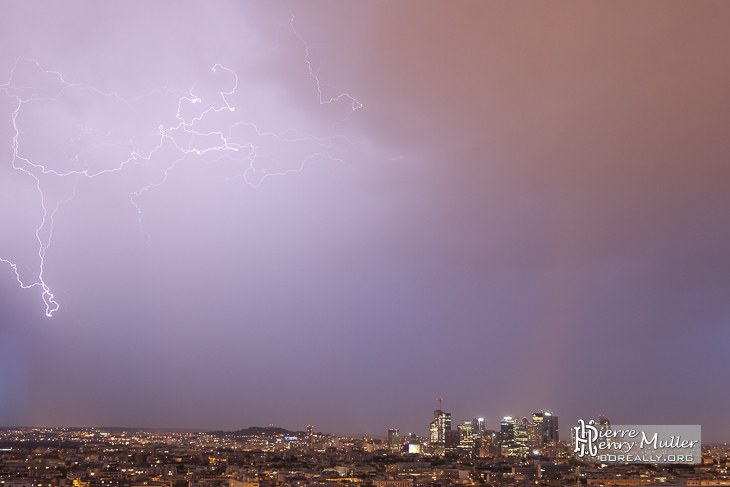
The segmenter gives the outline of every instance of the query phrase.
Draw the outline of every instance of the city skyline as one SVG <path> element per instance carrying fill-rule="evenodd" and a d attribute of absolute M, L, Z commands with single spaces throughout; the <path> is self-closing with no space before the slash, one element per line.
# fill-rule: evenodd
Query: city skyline
<path fill-rule="evenodd" d="M 548 485 L 607 484 L 613 481 L 622 485 L 721 485 L 727 484 L 729 447 L 725 446 L 704 447 L 680 466 L 669 462 L 648 463 L 637 461 L 615 463 L 574 454 L 563 446 L 552 445 L 542 452 L 531 452 L 522 457 L 507 455 L 507 447 L 497 448 L 491 435 L 478 437 L 443 455 L 435 454 L 428 445 L 423 453 L 420 440 L 409 435 L 407 443 L 395 430 L 389 430 L 389 438 L 342 438 L 313 434 L 296 437 L 285 431 L 246 430 L 234 434 L 76 429 L 7 430 L 0 428 L 0 483 L 6 487 L 131 487 L 138 485 L 157 487 L 244 487 L 368 485 L 375 487 L 413 487 L 449 484 L 496 487 L 535 484 Z"/>
<path fill-rule="evenodd" d="M 577 420 L 608 416 L 614 424 L 702 425 L 703 442 L 720 443 L 730 440 L 730 389 L 724 386 L 730 336 L 730 63 L 730 5 L 726 2 L 434 2 L 239 1 L 125 2 L 4 2 L 0 35 L 0 425 L 53 426 L 118 425 L 231 431 L 245 426 L 278 423 L 354 435 L 397 429 L 426 436 L 440 397 L 456 431 L 460 421 L 484 416 L 490 430 L 505 415 L 554 411 L 564 439 Z"/>
<path fill-rule="evenodd" d="M 554 412 L 543 410 L 528 415 L 504 416 L 495 420 L 496 424 L 491 424 L 486 417 L 475 417 L 470 420 L 456 420 L 452 428 L 452 414 L 438 409 L 433 411 L 434 420 L 430 422 L 426 432 L 412 430 L 404 431 L 404 438 L 415 435 L 433 444 L 444 443 L 444 435 L 442 429 L 456 431 L 463 423 L 469 423 L 469 430 L 474 432 L 475 437 L 486 431 L 492 431 L 499 436 L 500 430 L 504 431 L 505 422 L 514 422 L 515 425 L 526 422 L 543 424 L 546 420 L 548 425 L 544 427 L 545 443 L 559 440 L 559 429 L 557 425 L 558 416 Z M 387 439 L 391 444 L 391 436 L 395 431 L 395 439 L 400 437 L 400 428 L 389 427 L 385 435 L 380 435 L 376 432 L 360 432 L 356 434 L 341 433 L 337 434 L 319 430 L 313 424 L 308 424 L 303 428 L 287 425 L 283 423 L 270 423 L 265 425 L 252 425 L 244 426 L 227 431 L 198 428 L 157 428 L 153 426 L 144 427 L 131 425 L 76 425 L 52 426 L 0 425 L 1 429 L 11 429 L 15 428 L 28 429 L 88 428 L 101 430 L 108 429 L 146 430 L 198 432 L 219 432 L 232 433 L 238 431 L 254 429 L 281 429 L 293 432 L 303 433 L 307 436 L 314 434 L 320 434 L 345 437 L 366 437 Z M 570 443 L 572 431 L 578 423 L 565 425 L 566 430 L 562 438 L 563 442 Z M 585 421 L 594 420 L 596 424 L 611 424 L 610 419 L 601 414 L 595 418 L 585 419 Z M 708 444 L 727 444 L 727 441 L 719 441 Z M 440 433 L 436 433 L 436 439 L 434 439 L 434 424 Z M 443 399 L 438 398 L 440 408 Z M 545 418 L 550 416 L 554 418 L 549 421 Z"/>

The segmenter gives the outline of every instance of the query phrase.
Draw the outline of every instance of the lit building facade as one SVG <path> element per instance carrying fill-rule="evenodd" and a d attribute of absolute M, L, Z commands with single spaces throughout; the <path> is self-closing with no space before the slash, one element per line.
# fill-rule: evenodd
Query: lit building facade
<path fill-rule="evenodd" d="M 436 454 L 444 454 L 446 443 L 446 431 L 451 431 L 451 414 L 443 411 L 439 409 L 434 411 L 434 419 L 430 424 L 430 443 Z"/>
<path fill-rule="evenodd" d="M 559 440 L 558 417 L 549 411 L 542 411 L 538 413 L 533 413 L 532 417 L 535 424 L 539 424 L 541 428 L 541 435 L 542 439 L 540 443 L 542 447 L 552 442 L 556 442 Z"/>
<path fill-rule="evenodd" d="M 474 437 L 479 437 L 485 430 L 485 419 L 482 417 L 478 418 L 476 418 L 472 419 L 472 433 Z"/>
<path fill-rule="evenodd" d="M 459 434 L 459 449 L 463 451 L 471 451 L 473 447 L 474 441 L 473 432 L 472 421 L 468 420 L 462 420 L 457 427 Z"/>
<path fill-rule="evenodd" d="M 396 454 L 400 452 L 400 444 L 399 429 L 388 429 L 388 447 L 390 452 Z"/>

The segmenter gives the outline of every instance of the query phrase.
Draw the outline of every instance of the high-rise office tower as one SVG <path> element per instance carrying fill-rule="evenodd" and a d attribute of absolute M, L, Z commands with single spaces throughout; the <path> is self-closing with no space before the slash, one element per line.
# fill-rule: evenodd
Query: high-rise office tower
<path fill-rule="evenodd" d="M 519 419 L 510 416 L 506 416 L 500 423 L 500 428 L 499 439 L 500 443 L 504 446 L 513 444 L 515 440 L 515 433 L 517 428 L 519 424 Z"/>
<path fill-rule="evenodd" d="M 457 430 L 445 430 L 445 438 L 444 453 L 455 453 L 459 450 L 460 444 L 460 433 L 457 428 Z"/>
<path fill-rule="evenodd" d="M 542 445 L 559 440 L 558 421 L 558 417 L 549 411 L 542 411 L 538 413 L 533 413 L 533 423 L 541 424 L 542 432 Z"/>
<path fill-rule="evenodd" d="M 400 452 L 400 444 L 399 429 L 388 429 L 388 447 L 390 452 L 395 454 Z"/>
<path fill-rule="evenodd" d="M 476 418 L 472 419 L 472 433 L 474 437 L 478 437 L 482 435 L 480 434 L 485 431 L 485 419 L 482 417 L 478 418 Z"/>
<path fill-rule="evenodd" d="M 532 418 L 533 425 L 535 426 L 535 434 L 537 437 L 537 446 L 542 446 L 546 444 L 544 429 L 544 412 L 537 413 L 533 413 Z"/>
<path fill-rule="evenodd" d="M 459 449 L 467 451 L 472 449 L 474 440 L 472 426 L 472 421 L 468 420 L 461 420 L 457 428 L 459 432 Z"/>
<path fill-rule="evenodd" d="M 548 442 L 555 442 L 559 441 L 558 417 L 549 411 L 544 411 L 544 417 L 543 424 L 544 436 Z"/>
<path fill-rule="evenodd" d="M 451 414 L 443 411 L 439 409 L 434 411 L 434 419 L 430 424 L 430 443 L 438 454 L 443 454 L 446 441 L 446 431 L 451 430 Z"/>
<path fill-rule="evenodd" d="M 523 446 L 527 446 L 530 441 L 529 435 L 530 433 L 529 429 L 530 423 L 526 417 L 523 417 L 523 419 L 517 423 L 514 429 L 514 443 Z"/>

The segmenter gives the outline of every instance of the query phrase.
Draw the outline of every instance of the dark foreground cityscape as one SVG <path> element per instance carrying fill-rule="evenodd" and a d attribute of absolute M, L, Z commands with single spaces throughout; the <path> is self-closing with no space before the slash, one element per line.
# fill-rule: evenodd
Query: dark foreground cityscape
<path fill-rule="evenodd" d="M 497 486 L 630 485 L 730 485 L 728 446 L 702 446 L 702 460 L 696 464 L 598 464 L 585 461 L 574 453 L 571 442 L 559 439 L 558 417 L 547 410 L 532 414 L 532 419 L 504 417 L 496 429 L 487 429 L 484 418 L 461 421 L 452 429 L 451 413 L 435 410 L 427 438 L 390 428 L 382 437 L 347 437 L 318 432 L 309 424 L 304 431 L 291 431 L 272 425 L 235 431 L 192 432 L 123 428 L 0 428 L 0 487 L 355 487 Z M 601 416 L 598 421 L 605 423 L 609 420 Z"/>

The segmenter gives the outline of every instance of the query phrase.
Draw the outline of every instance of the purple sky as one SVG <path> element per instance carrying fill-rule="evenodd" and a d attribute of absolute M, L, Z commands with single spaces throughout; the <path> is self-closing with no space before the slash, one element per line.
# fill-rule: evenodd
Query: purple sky
<path fill-rule="evenodd" d="M 0 237 L 0 335 L 0 425 L 88 425 L 229 429 L 272 423 L 286 428 L 384 436 L 389 427 L 425 435 L 439 396 L 456 420 L 483 416 L 492 429 L 502 417 L 549 409 L 559 415 L 563 438 L 578 419 L 606 415 L 616 424 L 702 424 L 704 442 L 729 441 L 730 307 L 730 4 L 723 2 L 306 2 L 47 2 L 5 2 L 0 21 Z M 23 290 L 10 263 L 15 263 L 22 284 L 45 283 L 59 307 L 48 319 L 41 285 Z M 45 249 L 42 276 L 39 246 Z"/>

